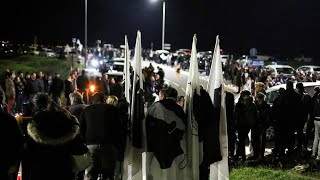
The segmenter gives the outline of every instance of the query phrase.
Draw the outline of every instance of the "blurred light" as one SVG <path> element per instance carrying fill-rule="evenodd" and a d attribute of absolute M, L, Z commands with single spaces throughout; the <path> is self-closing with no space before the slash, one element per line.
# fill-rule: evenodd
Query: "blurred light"
<path fill-rule="evenodd" d="M 96 67 L 96 66 L 100 65 L 99 64 L 98 60 L 94 59 L 92 61 L 92 66 Z"/>
<path fill-rule="evenodd" d="M 92 85 L 90 87 L 90 92 L 93 92 L 91 93 L 95 92 L 95 87 L 96 86 Z"/>
<path fill-rule="evenodd" d="M 103 63 L 102 59 L 101 61 L 100 59 L 100 65 L 104 64 Z"/>
<path fill-rule="evenodd" d="M 159 1 L 160 0 L 150 0 L 150 2 L 155 3 Z"/>

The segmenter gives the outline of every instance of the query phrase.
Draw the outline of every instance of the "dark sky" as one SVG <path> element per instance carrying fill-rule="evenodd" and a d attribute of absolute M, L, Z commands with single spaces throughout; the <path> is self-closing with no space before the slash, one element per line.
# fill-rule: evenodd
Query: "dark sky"
<path fill-rule="evenodd" d="M 195 32 L 198 36 L 198 50 L 211 50 L 215 42 L 215 36 L 219 34 L 222 48 L 232 53 L 248 53 L 250 48 L 255 47 L 261 52 L 276 55 L 299 55 L 303 54 L 316 56 L 320 48 L 320 0 L 167 0 L 166 21 L 166 42 L 171 43 L 173 48 L 191 48 L 192 36 Z M 71 37 L 77 37 L 84 41 L 84 0 L 5 0 L 1 2 L 0 31 L 0 39 L 32 42 L 33 36 L 36 35 L 41 43 L 71 43 Z M 137 30 L 141 30 L 143 46 L 149 48 L 152 41 L 155 47 L 161 48 L 162 3 L 152 3 L 148 0 L 88 0 L 88 35 L 89 45 L 94 43 L 96 39 L 100 39 L 104 42 L 118 45 L 123 44 L 125 34 L 129 35 L 129 43 L 133 47 Z"/>

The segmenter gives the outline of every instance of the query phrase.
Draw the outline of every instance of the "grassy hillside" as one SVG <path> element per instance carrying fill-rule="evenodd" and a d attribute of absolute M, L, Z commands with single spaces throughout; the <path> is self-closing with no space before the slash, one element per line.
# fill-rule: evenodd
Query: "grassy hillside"
<path fill-rule="evenodd" d="M 233 169 L 230 175 L 230 180 L 258 180 L 313 180 L 320 179 L 320 173 L 318 172 L 299 174 L 293 173 L 289 170 L 283 171 L 285 170 L 280 170 L 263 167 L 241 167 L 243 168 Z"/>
<path fill-rule="evenodd" d="M 6 70 L 7 69 L 13 69 L 17 72 L 21 71 L 25 73 L 27 72 L 31 73 L 32 72 L 37 72 L 41 71 L 45 73 L 45 74 L 49 74 L 54 75 L 55 72 L 60 73 L 63 78 L 65 78 L 70 72 L 70 65 L 67 60 L 63 60 L 54 58 L 50 58 L 38 56 L 19 56 L 21 57 L 17 57 L 8 59 L 0 59 L 0 72 L 2 72 Z"/>

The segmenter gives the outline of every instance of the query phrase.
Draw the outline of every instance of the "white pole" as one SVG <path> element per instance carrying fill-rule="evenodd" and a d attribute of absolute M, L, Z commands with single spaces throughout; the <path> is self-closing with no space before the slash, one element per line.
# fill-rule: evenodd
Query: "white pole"
<path fill-rule="evenodd" d="M 162 30 L 162 50 L 164 50 L 165 36 L 165 15 L 166 7 L 165 0 L 163 2 L 163 15 Z"/>
<path fill-rule="evenodd" d="M 85 68 L 87 64 L 87 51 L 88 53 L 87 48 L 88 48 L 87 45 L 87 0 L 85 0 Z"/>

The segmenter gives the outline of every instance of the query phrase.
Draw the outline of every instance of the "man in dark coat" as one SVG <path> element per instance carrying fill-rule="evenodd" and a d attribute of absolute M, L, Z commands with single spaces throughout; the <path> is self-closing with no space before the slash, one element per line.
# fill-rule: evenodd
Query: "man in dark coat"
<path fill-rule="evenodd" d="M 286 90 L 283 88 L 279 88 L 277 97 L 274 99 L 272 108 L 271 109 L 271 120 L 274 121 L 275 127 L 274 125 L 275 131 L 275 143 L 273 151 L 273 153 L 278 154 L 279 152 L 280 145 L 281 141 L 280 139 L 281 135 L 280 128 L 281 130 L 279 122 L 281 121 L 281 112 L 278 110 L 276 105 L 278 104 L 280 97 L 283 93 Z"/>
<path fill-rule="evenodd" d="M 68 76 L 64 83 L 65 85 L 64 92 L 65 98 L 67 101 L 67 106 L 70 106 L 71 104 L 70 100 L 69 95 L 75 91 L 74 82 L 73 84 L 72 78 L 72 74 L 69 76 Z"/>
<path fill-rule="evenodd" d="M 235 127 L 238 132 L 238 137 L 239 141 L 236 154 L 236 158 L 242 157 L 242 160 L 246 160 L 245 147 L 245 140 L 247 139 L 249 131 L 256 126 L 257 123 L 258 113 L 256 105 L 253 103 L 253 99 L 250 92 L 246 90 L 241 92 L 241 95 L 238 103 L 236 104 L 234 117 L 235 119 Z"/>
<path fill-rule="evenodd" d="M 287 87 L 286 89 L 280 97 L 275 107 L 280 113 L 278 114 L 280 115 L 278 125 L 279 123 L 279 130 L 280 144 L 279 151 L 280 155 L 285 153 L 285 149 L 288 148 L 288 153 L 292 153 L 294 149 L 295 125 L 298 121 L 298 118 L 301 117 L 301 109 L 300 111 L 301 103 L 301 98 L 299 94 L 294 90 L 292 81 L 288 81 L 287 83 Z"/>
<path fill-rule="evenodd" d="M 312 109 L 312 99 L 310 95 L 306 92 L 304 87 L 302 83 L 297 83 L 296 86 L 297 91 L 300 95 L 301 103 L 301 105 L 299 109 L 301 110 L 300 116 L 301 115 L 297 121 L 295 129 L 297 132 L 297 143 L 296 148 L 298 151 L 307 150 L 307 146 L 308 142 L 307 143 L 307 138 L 304 133 L 304 128 L 307 122 L 308 122 L 308 118 L 311 113 Z"/>
<path fill-rule="evenodd" d="M 181 147 L 180 142 L 183 138 L 186 127 L 186 115 L 181 107 L 176 102 L 178 94 L 174 88 L 170 87 L 165 91 L 165 99 L 159 101 L 154 103 L 148 110 L 147 115 L 145 122 L 147 142 L 147 151 L 153 153 L 160 165 L 160 169 L 166 169 L 171 167 L 172 163 L 176 157 L 184 153 Z"/>
<path fill-rule="evenodd" d="M 36 93 L 41 92 L 43 91 L 43 87 L 40 81 L 41 80 L 36 78 L 36 74 L 34 73 L 32 73 L 29 80 L 27 82 L 27 87 L 26 92 L 27 90 L 28 98 L 29 98 L 28 101 L 31 101 L 35 95 Z"/>
<path fill-rule="evenodd" d="M 1 157 L 0 166 L 0 179 L 2 180 L 16 179 L 18 170 L 19 168 L 21 158 L 23 138 L 17 122 L 15 118 L 12 116 L 0 110 L 1 127 L 0 132 L 0 137 L 3 137 L 2 138 L 1 142 L 3 146 L 2 150 L 3 156 Z"/>
<path fill-rule="evenodd" d="M 100 93 L 101 91 L 104 95 L 109 96 L 110 94 L 110 90 L 109 81 L 107 73 L 104 73 L 102 76 L 102 78 L 100 82 Z"/>
<path fill-rule="evenodd" d="M 96 180 L 101 173 L 103 180 L 104 180 L 109 178 L 113 180 L 116 162 L 119 158 L 119 151 L 123 143 L 121 143 L 122 138 L 121 135 L 121 124 L 116 107 L 112 105 L 106 104 L 104 102 L 105 97 L 103 93 L 96 93 L 93 97 L 92 102 L 93 104 L 84 109 L 80 117 L 81 133 L 86 140 L 87 146 L 92 154 L 93 158 L 93 165 L 86 169 L 85 178 L 89 180 Z"/>
<path fill-rule="evenodd" d="M 63 92 L 64 88 L 64 83 L 62 79 L 60 78 L 60 74 L 56 73 L 54 78 L 52 79 L 52 83 L 49 90 L 49 95 L 52 95 L 52 100 L 58 104 L 60 105 L 61 103 L 61 93 Z"/>
<path fill-rule="evenodd" d="M 267 124 L 270 120 L 270 115 L 271 109 L 270 107 L 265 100 L 266 98 L 265 94 L 263 92 L 259 92 L 256 96 L 256 103 L 257 109 L 259 113 L 256 126 L 252 129 L 252 134 L 251 132 L 252 138 L 252 143 L 254 155 L 250 158 L 254 160 L 256 159 L 263 160 L 264 158 L 265 149 L 266 137 L 266 126 Z"/>
<path fill-rule="evenodd" d="M 84 101 L 87 103 L 89 102 L 88 92 L 89 84 L 89 79 L 87 75 L 86 74 L 85 70 L 82 70 L 82 74 L 78 77 L 76 82 L 78 90 L 81 94 L 83 94 Z"/>

